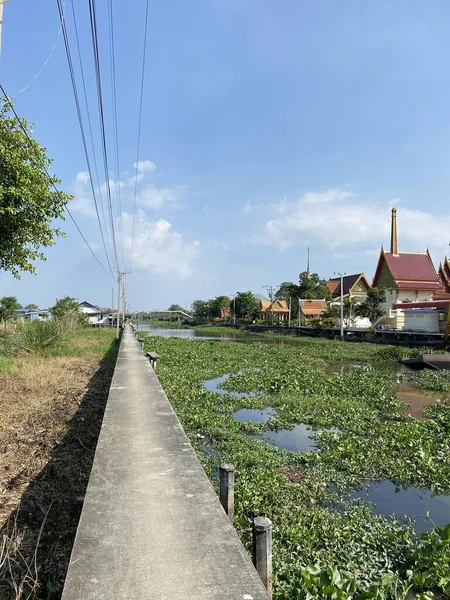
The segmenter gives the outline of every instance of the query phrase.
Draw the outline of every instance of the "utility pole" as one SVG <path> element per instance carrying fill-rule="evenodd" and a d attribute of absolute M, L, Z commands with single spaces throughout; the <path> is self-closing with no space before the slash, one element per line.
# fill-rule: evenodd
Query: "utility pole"
<path fill-rule="evenodd" d="M 339 272 L 340 273 L 334 273 L 341 277 L 340 278 L 340 294 L 341 298 L 340 307 L 340 337 L 343 342 L 344 339 L 344 321 L 343 317 L 344 313 L 343 296 L 343 278 L 346 274 L 347 273 L 343 273 Z"/>
<path fill-rule="evenodd" d="M 273 305 L 274 301 L 273 286 L 271 285 L 264 285 L 266 286 L 262 286 L 268 291 L 271 304 L 271 321 L 272 327 L 274 324 L 274 316 Z"/>
<path fill-rule="evenodd" d="M 3 7 L 5 0 L 0 0 L 0 56 L 1 58 L 2 40 L 3 20 Z"/>
<path fill-rule="evenodd" d="M 289 297 L 289 310 L 288 325 L 290 328 L 291 324 L 291 297 Z"/>
<path fill-rule="evenodd" d="M 116 338 L 119 339 L 119 327 L 120 327 L 119 323 L 120 319 L 119 320 L 120 310 L 120 297 L 121 291 L 122 273 L 118 271 L 118 289 L 117 306 L 117 310 L 116 331 Z"/>
<path fill-rule="evenodd" d="M 300 327 L 300 312 L 301 302 L 300 298 L 298 298 L 298 327 Z"/>

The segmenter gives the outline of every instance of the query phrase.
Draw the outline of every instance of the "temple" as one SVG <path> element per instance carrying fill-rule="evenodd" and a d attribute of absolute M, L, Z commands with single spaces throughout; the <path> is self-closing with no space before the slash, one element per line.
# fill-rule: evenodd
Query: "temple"
<path fill-rule="evenodd" d="M 445 256 L 444 262 L 439 264 L 438 275 L 439 279 L 443 289 L 446 294 L 450 294 L 450 260 Z"/>
<path fill-rule="evenodd" d="M 362 301 L 366 296 L 367 292 L 370 288 L 370 285 L 366 278 L 364 272 L 352 275 L 345 275 L 342 279 L 342 294 L 343 298 L 354 298 Z M 332 278 L 327 281 L 327 286 L 333 299 L 341 297 L 341 277 L 335 277 L 337 278 Z"/>
<path fill-rule="evenodd" d="M 403 303 L 431 301 L 436 297 L 446 293 L 443 283 L 434 266 L 428 249 L 423 253 L 413 253 L 399 252 L 397 226 L 397 210 L 393 207 L 391 218 L 391 243 L 390 252 L 385 251 L 382 247 L 372 286 L 386 290 L 386 301 L 385 305 L 386 315 L 379 323 L 401 330 L 404 326 L 404 311 L 393 306 Z"/>

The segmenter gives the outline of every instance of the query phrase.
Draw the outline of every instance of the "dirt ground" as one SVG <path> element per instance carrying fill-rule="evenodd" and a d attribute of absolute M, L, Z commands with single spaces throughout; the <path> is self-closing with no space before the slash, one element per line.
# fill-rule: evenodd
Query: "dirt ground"
<path fill-rule="evenodd" d="M 113 371 L 112 362 L 101 362 L 94 356 L 31 358 L 16 371 L 8 375 L 0 375 L 0 600 L 17 600 L 23 598 L 45 600 L 58 598 L 61 592 L 93 459 Z"/>

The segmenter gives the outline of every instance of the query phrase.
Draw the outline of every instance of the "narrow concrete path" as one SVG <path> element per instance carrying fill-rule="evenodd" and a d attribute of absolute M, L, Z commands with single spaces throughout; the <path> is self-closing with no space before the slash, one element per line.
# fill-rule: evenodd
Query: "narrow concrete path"
<path fill-rule="evenodd" d="M 87 491 L 62 598 L 66 600 L 117 600 L 122 599 L 183 600 L 212 599 L 235 600 L 267 600 L 268 596 L 247 554 L 222 508 L 156 376 L 127 324 L 124 332 Z"/>

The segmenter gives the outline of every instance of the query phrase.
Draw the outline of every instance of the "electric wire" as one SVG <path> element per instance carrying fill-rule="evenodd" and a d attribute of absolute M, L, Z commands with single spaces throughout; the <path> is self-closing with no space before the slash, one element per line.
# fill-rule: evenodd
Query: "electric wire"
<path fill-rule="evenodd" d="M 94 184 L 86 137 L 84 127 L 78 92 L 69 42 L 61 0 L 57 0 L 57 3 L 60 16 L 67 59 L 77 114 L 82 140 L 86 162 L 90 178 L 90 184 L 92 193 L 98 222 L 105 254 L 111 273 L 112 275 L 112 269 L 106 246 L 105 239 L 101 222 L 96 194 Z"/>
<path fill-rule="evenodd" d="M 114 21 L 113 7 L 112 0 L 108 0 L 108 13 L 110 41 L 110 56 L 111 76 L 112 98 L 113 132 L 114 130 L 114 148 L 116 175 L 116 187 L 120 242 L 123 265 L 125 269 L 124 241 L 123 236 L 122 214 L 120 176 L 119 147 L 118 128 L 117 105 L 116 70 L 115 61 Z"/>
<path fill-rule="evenodd" d="M 77 19 L 73 0 L 71 0 L 72 15 L 73 19 L 76 44 L 78 55 L 81 78 L 84 98 L 85 109 L 86 113 L 93 160 L 97 187 L 103 219 L 103 225 L 108 246 L 110 253 L 112 250 L 112 246 L 108 229 L 108 223 L 106 217 L 102 191 L 99 178 L 97 161 L 90 114 L 85 77 L 78 31 Z"/>
<path fill-rule="evenodd" d="M 114 255 L 117 271 L 120 272 L 119 261 L 117 251 L 117 245 L 114 222 L 109 174 L 108 158 L 105 125 L 103 95 L 102 91 L 101 72 L 98 41 L 98 33 L 96 13 L 95 0 L 89 0 L 89 11 L 95 70 L 96 80 L 98 109 L 99 113 L 100 127 L 104 168 L 108 207 L 112 236 Z"/>
<path fill-rule="evenodd" d="M 0 84 L 0 90 L 7 101 L 9 107 L 13 113 L 17 120 L 20 127 L 29 141 L 32 149 L 37 152 L 36 154 L 39 158 L 39 155 L 32 144 L 31 145 L 32 140 L 26 128 L 19 117 L 12 104 L 12 102 L 1 83 Z M 100 260 L 88 242 L 70 211 L 68 207 L 65 209 L 88 248 L 98 263 L 105 272 L 114 279 L 113 275 L 106 268 Z M 58 194 L 62 193 L 57 188 L 52 179 L 45 165 L 42 166 L 52 186 Z"/>
<path fill-rule="evenodd" d="M 149 0 L 146 0 L 145 22 L 144 29 L 143 50 L 143 54 L 141 78 L 138 123 L 137 146 L 135 169 L 135 178 L 134 195 L 132 229 L 131 246 L 130 261 L 130 273 L 132 270 L 134 242 L 135 229 L 136 207 L 137 194 L 138 176 L 139 166 L 140 144 L 141 135 L 142 117 L 143 99 L 145 75 L 146 54 L 149 10 Z"/>

